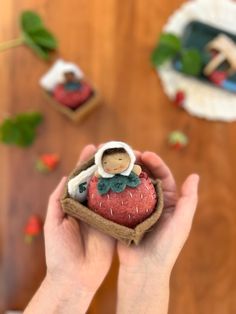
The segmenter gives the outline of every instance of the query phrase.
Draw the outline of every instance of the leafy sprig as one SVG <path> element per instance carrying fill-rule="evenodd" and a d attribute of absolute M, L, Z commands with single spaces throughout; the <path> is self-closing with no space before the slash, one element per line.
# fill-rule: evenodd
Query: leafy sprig
<path fill-rule="evenodd" d="M 45 27 L 43 22 L 40 16 L 36 13 L 32 11 L 23 11 L 20 17 L 20 25 L 21 33 L 19 37 L 13 40 L 8 41 L 0 44 L 0 52 L 14 47 L 17 47 L 24 44 L 29 47 L 40 57 L 45 60 L 49 59 L 50 52 L 56 50 L 58 45 L 55 36 Z"/>
<path fill-rule="evenodd" d="M 178 57 L 180 64 L 180 71 L 186 74 L 194 76 L 198 76 L 201 72 L 203 63 L 200 52 L 196 49 L 189 49 L 183 48 L 180 37 L 174 34 L 170 33 L 162 33 L 160 37 L 159 41 L 153 52 L 151 56 L 151 61 L 154 66 L 159 67 L 168 61 Z"/>
<path fill-rule="evenodd" d="M 22 147 L 27 147 L 31 145 L 34 141 L 36 136 L 36 129 L 41 122 L 42 122 L 43 118 L 41 114 L 37 112 L 31 112 L 29 113 L 23 113 L 19 114 L 14 117 L 6 118 L 0 125 L 0 141 L 5 144 L 12 145 L 16 145 Z"/>

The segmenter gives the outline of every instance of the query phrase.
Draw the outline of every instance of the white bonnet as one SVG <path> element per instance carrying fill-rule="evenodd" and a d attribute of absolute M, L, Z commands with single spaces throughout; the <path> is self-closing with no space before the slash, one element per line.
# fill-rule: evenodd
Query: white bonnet
<path fill-rule="evenodd" d="M 102 157 L 105 151 L 109 149 L 116 148 L 122 148 L 126 151 L 130 158 L 130 164 L 128 168 L 120 174 L 128 177 L 131 172 L 134 166 L 134 165 L 136 158 L 134 153 L 131 147 L 125 143 L 124 142 L 114 141 L 110 141 L 103 145 L 102 147 L 98 149 L 97 153 L 95 155 L 95 163 L 97 166 L 99 175 L 103 177 L 104 178 L 110 178 L 114 176 L 114 174 L 109 174 L 104 171 L 102 164 Z"/>

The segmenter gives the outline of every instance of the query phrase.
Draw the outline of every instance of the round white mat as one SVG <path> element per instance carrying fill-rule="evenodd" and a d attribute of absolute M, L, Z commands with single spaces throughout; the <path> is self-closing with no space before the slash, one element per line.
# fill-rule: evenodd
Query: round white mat
<path fill-rule="evenodd" d="M 236 120 L 236 94 L 234 94 L 208 84 L 203 83 L 194 78 L 190 78 L 177 72 L 172 68 L 171 63 L 167 63 L 158 70 L 163 86 L 165 92 L 172 101 L 175 97 L 176 91 L 180 90 L 184 90 L 186 94 L 186 100 L 183 107 L 191 114 L 201 118 L 205 118 L 211 120 L 217 120 L 230 122 Z M 169 19 L 163 30 L 165 32 L 170 32 L 181 35 L 185 27 L 190 21 L 197 20 L 228 31 L 236 34 L 236 4 L 231 0 L 192 0 L 182 5 Z"/>

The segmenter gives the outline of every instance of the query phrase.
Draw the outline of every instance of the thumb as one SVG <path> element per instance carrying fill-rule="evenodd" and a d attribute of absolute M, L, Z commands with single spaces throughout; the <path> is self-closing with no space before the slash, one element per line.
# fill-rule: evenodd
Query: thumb
<path fill-rule="evenodd" d="M 188 176 L 184 183 L 183 184 L 181 190 L 181 195 L 177 203 L 176 208 L 173 215 L 173 219 L 175 220 L 175 224 L 181 229 L 184 234 L 186 240 L 188 236 L 191 229 L 193 219 L 196 209 L 198 201 L 198 191 L 199 177 L 197 174 L 193 174 L 189 176 Z"/>

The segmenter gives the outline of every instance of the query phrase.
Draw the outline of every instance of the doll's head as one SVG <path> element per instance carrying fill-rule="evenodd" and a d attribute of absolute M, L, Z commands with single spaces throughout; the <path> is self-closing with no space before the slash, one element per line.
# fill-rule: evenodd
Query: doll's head
<path fill-rule="evenodd" d="M 98 149 L 95 155 L 95 164 L 98 170 L 97 171 L 100 176 L 104 178 L 111 178 L 117 174 L 120 174 L 125 176 L 129 176 L 134 166 L 136 159 L 135 155 L 133 151 L 130 146 L 125 143 L 116 141 L 108 142 Z"/>
<path fill-rule="evenodd" d="M 123 148 L 112 148 L 105 150 L 102 156 L 102 166 L 105 172 L 109 174 L 118 174 L 123 172 L 128 169 L 129 166 L 131 161 L 130 157 L 126 150 Z"/>
<path fill-rule="evenodd" d="M 73 82 L 77 80 L 77 79 L 74 72 L 72 71 L 67 71 L 65 72 L 64 73 L 64 78 L 65 82 Z"/>

